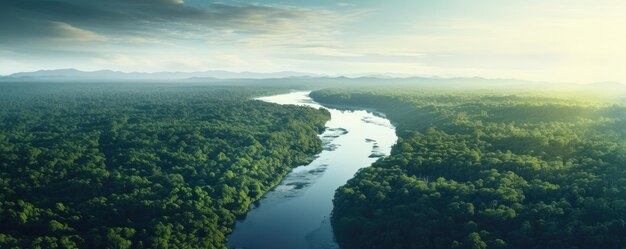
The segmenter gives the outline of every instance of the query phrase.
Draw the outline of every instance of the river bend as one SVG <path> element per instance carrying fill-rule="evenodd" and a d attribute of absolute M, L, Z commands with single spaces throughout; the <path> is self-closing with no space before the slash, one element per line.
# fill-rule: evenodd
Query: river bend
<path fill-rule="evenodd" d="M 327 109 L 332 117 L 326 124 L 326 131 L 320 135 L 325 149 L 308 165 L 297 167 L 284 177 L 278 186 L 266 194 L 252 206 L 245 219 L 238 221 L 234 230 L 228 239 L 230 248 L 264 249 L 287 248 L 338 248 L 334 240 L 330 223 L 330 214 L 335 190 L 346 183 L 360 168 L 369 166 L 379 157 L 389 155 L 392 145 L 396 143 L 395 127 L 384 117 L 365 110 L 341 110 L 324 106 L 314 101 L 308 96 L 309 92 L 294 92 L 290 93 L 257 98 L 263 101 L 280 104 L 292 104 Z"/>

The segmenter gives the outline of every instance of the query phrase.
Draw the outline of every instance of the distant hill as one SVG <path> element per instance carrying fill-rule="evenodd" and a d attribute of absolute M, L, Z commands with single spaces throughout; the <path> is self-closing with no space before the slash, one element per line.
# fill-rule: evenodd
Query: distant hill
<path fill-rule="evenodd" d="M 0 82 L 120 82 L 124 81 L 157 82 L 207 83 L 233 85 L 250 84 L 272 86 L 280 85 L 294 88 L 315 89 L 343 86 L 376 87 L 403 87 L 416 86 L 430 88 L 465 89 L 474 88 L 490 90 L 506 88 L 517 89 L 537 89 L 541 90 L 560 89 L 567 89 L 589 91 L 614 92 L 622 93 L 626 91 L 626 84 L 610 81 L 585 84 L 542 82 L 512 79 L 494 79 L 478 77 L 457 77 L 451 78 L 429 77 L 408 77 L 390 74 L 371 74 L 351 77 L 343 76 L 328 76 L 310 73 L 288 71 L 268 73 L 246 72 L 234 72 L 219 70 L 213 70 L 197 72 L 156 72 L 152 73 L 132 72 L 123 72 L 107 70 L 93 71 L 82 71 L 74 69 L 58 69 L 56 70 L 43 70 L 32 72 L 15 73 L 4 77 L 0 76 Z"/>
<path fill-rule="evenodd" d="M 588 85 L 593 87 L 610 88 L 626 88 L 626 84 L 618 82 L 610 81 L 606 81 L 602 82 L 598 82 L 590 84 Z"/>
<path fill-rule="evenodd" d="M 214 70 L 197 72 L 157 72 L 153 73 L 131 72 L 130 73 L 107 70 L 93 71 L 82 71 L 74 69 L 59 69 L 55 70 L 43 70 L 32 72 L 26 72 L 16 73 L 6 76 L 0 78 L 0 80 L 7 81 L 77 81 L 85 80 L 96 81 L 108 81 L 112 80 L 117 81 L 129 80 L 138 81 L 163 81 L 180 80 L 192 78 L 234 79 L 259 79 L 280 78 L 303 77 L 314 77 L 321 76 L 315 74 L 289 71 L 268 73 L 242 72 L 234 72 L 218 70 Z"/>

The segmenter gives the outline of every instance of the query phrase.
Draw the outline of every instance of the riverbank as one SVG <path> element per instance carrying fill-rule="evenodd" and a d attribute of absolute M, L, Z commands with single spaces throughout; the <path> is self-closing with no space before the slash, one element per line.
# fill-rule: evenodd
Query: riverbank
<path fill-rule="evenodd" d="M 330 215 L 333 208 L 332 201 L 336 189 L 346 183 L 360 168 L 369 166 L 378 159 L 369 157 L 374 150 L 387 156 L 396 140 L 394 126 L 386 119 L 370 110 L 347 110 L 319 104 L 309 97 L 307 92 L 294 92 L 294 93 L 275 95 L 257 99 L 274 103 L 300 105 L 327 109 L 331 115 L 331 120 L 327 122 L 325 132 L 320 136 L 325 147 L 315 160 L 308 165 L 294 168 L 274 189 L 262 197 L 257 206 L 253 206 L 246 217 L 238 222 L 233 232 L 229 237 L 229 247 L 234 248 L 337 248 L 330 223 Z"/>

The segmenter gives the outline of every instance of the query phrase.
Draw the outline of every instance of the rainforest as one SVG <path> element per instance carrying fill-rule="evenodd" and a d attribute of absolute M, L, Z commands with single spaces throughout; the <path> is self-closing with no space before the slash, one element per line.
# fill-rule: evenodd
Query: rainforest
<path fill-rule="evenodd" d="M 626 0 L 533 0 L 529 1 L 457 0 L 418 1 L 385 0 L 0 0 L 0 249 L 466 249 L 626 249 Z"/>
<path fill-rule="evenodd" d="M 330 116 L 326 111 L 265 103 L 249 99 L 253 96 L 271 93 L 277 90 L 243 89 L 239 88 L 158 86 L 153 90 L 145 90 L 146 86 L 89 86 L 28 84 L 24 85 L 3 86 L 0 101 L 0 248 L 222 248 L 237 216 L 245 214 L 250 203 L 258 199 L 278 182 L 292 167 L 306 163 L 321 150 L 321 143 L 317 136 Z"/>
<path fill-rule="evenodd" d="M 582 102 L 580 93 L 561 95 L 510 91 L 502 92 L 443 91 L 400 89 L 326 90 L 314 92 L 311 97 L 322 103 L 373 107 L 385 113 L 398 127 L 399 140 L 389 156 L 362 170 L 335 194 L 332 222 L 337 239 L 342 248 L 619 248 L 625 245 L 626 187 L 626 107 L 612 103 L 590 103 L 588 96 Z"/>
<path fill-rule="evenodd" d="M 565 91 L 499 88 L 491 89 L 397 84 L 386 87 L 359 87 L 347 81 L 342 89 L 318 82 L 317 90 L 295 92 L 281 84 L 231 82 L 227 84 L 109 83 L 2 83 L 0 102 L 0 248 L 254 248 L 564 248 L 620 248 L 626 245 L 626 108 L 621 92 L 593 91 L 586 87 Z"/>

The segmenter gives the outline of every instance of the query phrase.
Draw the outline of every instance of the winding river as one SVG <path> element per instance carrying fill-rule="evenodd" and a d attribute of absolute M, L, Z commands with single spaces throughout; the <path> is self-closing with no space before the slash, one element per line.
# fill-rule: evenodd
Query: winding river
<path fill-rule="evenodd" d="M 341 110 L 322 106 L 308 97 L 308 92 L 292 92 L 292 93 L 262 97 L 257 99 L 272 103 L 300 105 L 327 109 L 331 114 L 331 119 L 327 122 L 325 132 L 320 135 L 325 149 L 308 165 L 294 168 L 275 189 L 265 194 L 263 198 L 253 205 L 244 220 L 238 221 L 233 233 L 228 238 L 230 248 L 268 249 L 281 248 L 339 248 L 334 240 L 329 218 L 332 210 L 332 200 L 336 189 L 346 183 L 359 169 L 370 165 L 379 157 L 390 154 L 391 147 L 396 141 L 395 129 L 388 119 L 365 110 Z"/>

